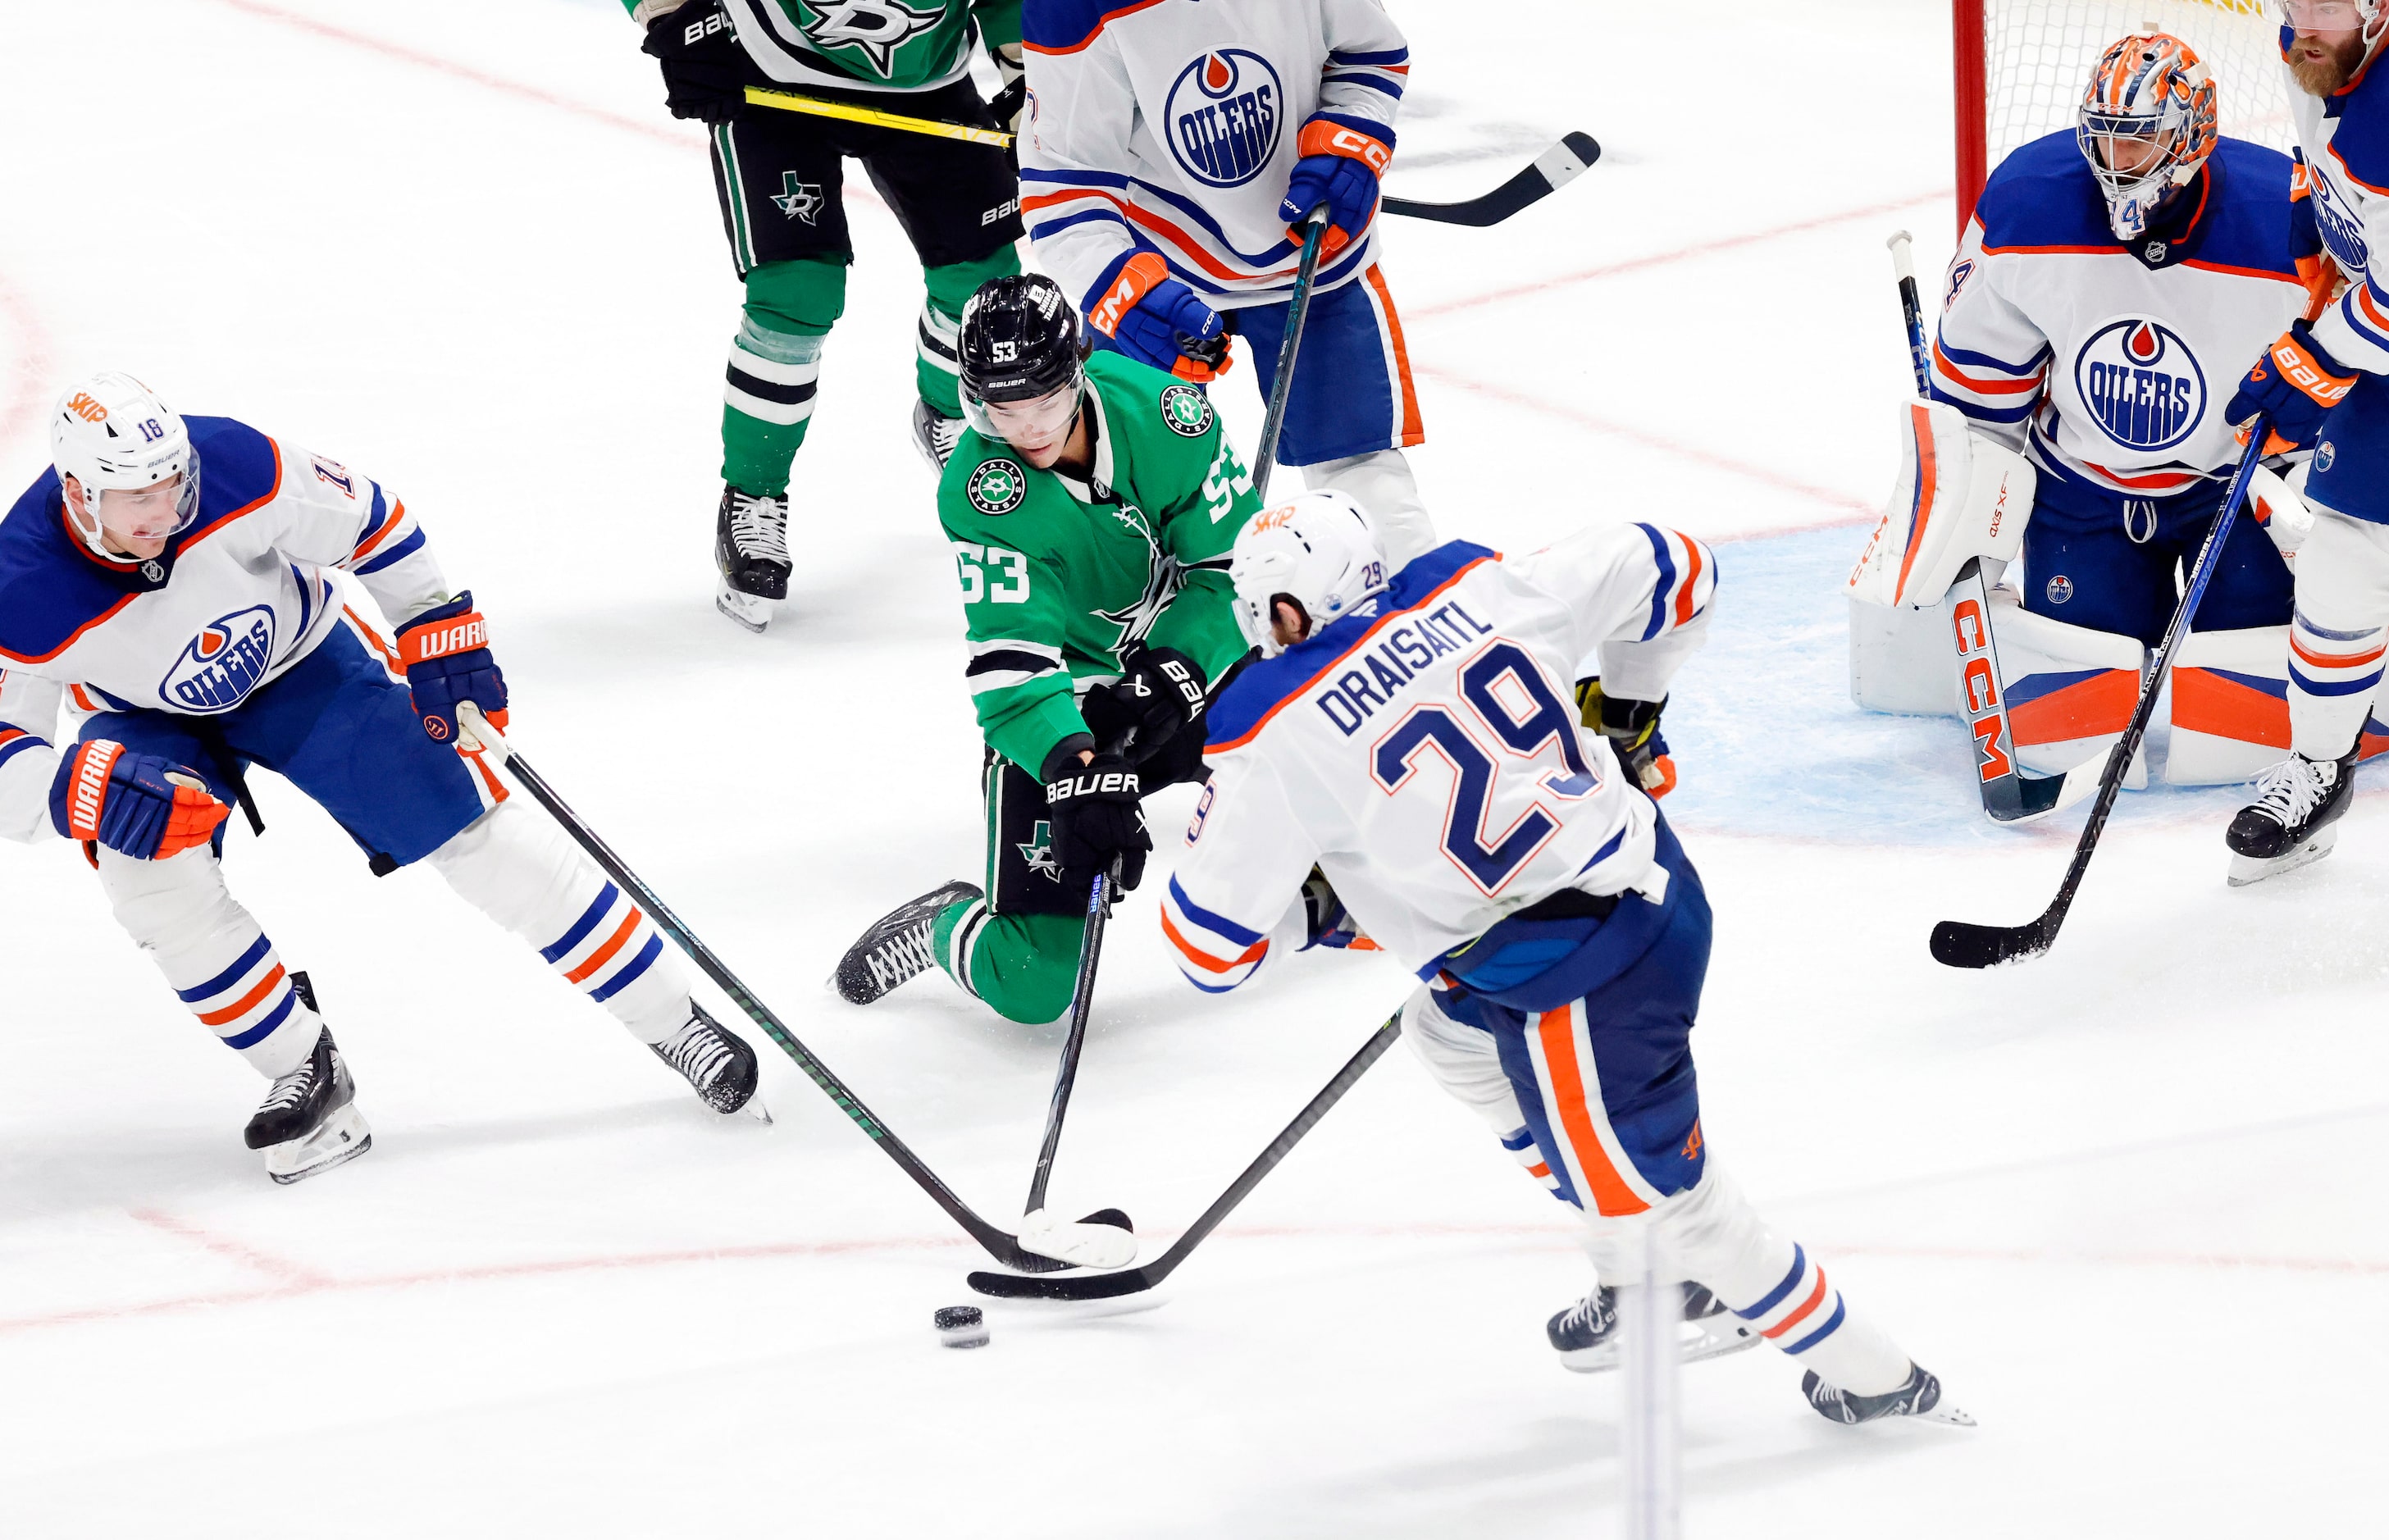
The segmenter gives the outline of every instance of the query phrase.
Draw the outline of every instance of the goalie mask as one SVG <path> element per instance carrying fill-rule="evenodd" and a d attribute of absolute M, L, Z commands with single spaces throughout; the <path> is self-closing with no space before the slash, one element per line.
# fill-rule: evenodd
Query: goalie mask
<path fill-rule="evenodd" d="M 83 508 L 62 496 L 69 524 L 95 554 L 120 565 L 133 558 L 108 549 L 103 537 L 104 525 L 122 538 L 168 539 L 191 528 L 199 507 L 200 461 L 184 421 L 147 387 L 129 375 L 112 372 L 95 376 L 63 393 L 54 409 L 50 436 L 54 465 L 62 481 L 71 476 L 81 490 Z M 136 499 L 137 494 L 180 477 L 170 495 L 162 490 L 155 498 Z"/>
<path fill-rule="evenodd" d="M 1284 651 L 1272 631 L 1273 607 L 1278 599 L 1290 600 L 1308 620 L 1313 631 L 1348 614 L 1387 587 L 1387 562 L 1383 544 L 1367 513 L 1349 496 L 1335 490 L 1309 490 L 1256 515 L 1236 537 L 1228 571 L 1234 589 L 1233 610 L 1243 635 L 1267 657 Z"/>
<path fill-rule="evenodd" d="M 2100 182 L 2108 208 L 2111 229 L 2118 240 L 2132 241 L 2143 236 L 2159 210 L 2197 175 L 2217 143 L 2217 88 L 2203 59 L 2180 39 L 2160 32 L 2126 37 L 2110 46 L 2096 67 L 2077 114 L 2076 143 Z"/>

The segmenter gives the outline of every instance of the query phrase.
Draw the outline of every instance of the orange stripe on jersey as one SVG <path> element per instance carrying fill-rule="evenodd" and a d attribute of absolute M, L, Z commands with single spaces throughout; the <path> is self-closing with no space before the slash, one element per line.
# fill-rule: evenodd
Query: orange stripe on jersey
<path fill-rule="evenodd" d="M 2344 668 L 2359 667 L 2381 659 L 2389 650 L 2389 645 L 2379 646 L 2362 654 L 2344 655 L 2317 654 L 2301 645 L 2293 630 L 2291 641 L 2292 651 L 2298 658 L 2318 668 Z"/>
<path fill-rule="evenodd" d="M 213 1027 L 234 1020 L 246 1013 L 264 999 L 285 977 L 285 968 L 278 963 L 266 977 L 232 1006 L 214 1012 L 198 1014 L 200 1023 Z"/>
<path fill-rule="evenodd" d="M 406 519 L 406 514 L 402 502 L 393 500 L 390 515 L 381 528 L 364 543 L 355 548 L 351 559 L 366 556 L 390 538 Z"/>
<path fill-rule="evenodd" d="M 1600 1214 L 1614 1216 L 1643 1213 L 1649 1207 L 1632 1190 L 1615 1166 L 1601 1141 L 1587 1101 L 1588 1091 L 1574 1043 L 1573 1007 L 1539 1013 L 1537 1026 L 1550 1076 L 1550 1088 L 1564 1133 L 1577 1156 Z"/>
<path fill-rule="evenodd" d="M 1131 3 L 1103 14 L 1079 43 L 1058 47 L 1022 43 L 1025 50 L 1053 57 L 1080 52 L 1090 46 L 1110 22 L 1162 3 L 1162 0 L 1133 0 Z"/>
<path fill-rule="evenodd" d="M 1424 439 L 1402 325 L 1386 284 L 1378 266 L 1373 261 L 1362 276 L 1380 303 L 1392 347 L 1402 403 L 1400 447 L 1415 446 Z"/>
<path fill-rule="evenodd" d="M 1676 602 L 1675 624 L 1680 627 L 1689 624 L 1693 617 L 1694 593 L 1703 567 L 1700 543 L 1688 535 L 1684 537 L 1688 561 L 1685 577 Z"/>
<path fill-rule="evenodd" d="M 2041 372 L 2022 379 L 1990 379 L 1966 375 L 1952 363 L 1936 340 L 1934 349 L 1934 358 L 1940 373 L 1974 393 L 1987 395 L 2018 394 L 2040 388 L 2043 381 Z"/>
<path fill-rule="evenodd" d="M 633 907 L 620 926 L 607 941 L 578 967 L 566 974 L 567 981 L 577 985 L 592 975 L 620 950 L 635 931 L 644 915 Z"/>
<path fill-rule="evenodd" d="M 1162 927 L 1167 937 L 1188 961 L 1209 973 L 1224 974 L 1258 960 L 1267 952 L 1269 943 L 1266 937 L 1255 943 L 1233 961 L 1222 961 L 1193 946 L 1172 923 L 1166 903 L 1159 911 Z"/>
<path fill-rule="evenodd" d="M 265 505 L 278 496 L 283 474 L 282 458 L 278 443 L 269 438 L 267 441 L 275 462 L 273 481 L 265 492 L 249 503 L 227 514 L 198 529 L 184 540 L 177 553 L 187 550 L 225 526 Z"/>

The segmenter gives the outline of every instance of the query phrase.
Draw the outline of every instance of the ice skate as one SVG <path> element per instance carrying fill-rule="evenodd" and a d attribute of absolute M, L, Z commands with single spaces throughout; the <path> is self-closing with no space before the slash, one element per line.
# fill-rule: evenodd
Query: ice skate
<path fill-rule="evenodd" d="M 1575 1372 L 1592 1373 L 1615 1369 L 1619 1364 L 1618 1320 L 1615 1290 L 1602 1285 L 1574 1305 L 1553 1316 L 1547 1324 L 1547 1334 L 1564 1367 Z M 1680 1362 L 1692 1363 L 1757 1346 L 1762 1340 L 1737 1318 L 1704 1286 L 1687 1280 L 1681 1284 L 1685 1330 L 1679 1343 Z"/>
<path fill-rule="evenodd" d="M 842 998 L 857 1005 L 870 1004 L 937 964 L 931 942 L 938 915 L 953 903 L 979 898 L 983 891 L 974 884 L 955 880 L 898 908 L 871 925 L 840 960 L 831 982 Z"/>
<path fill-rule="evenodd" d="M 1937 1378 L 1911 1363 L 1910 1377 L 1892 1392 L 1870 1395 L 1854 1394 L 1833 1388 L 1813 1371 L 1805 1373 L 1801 1389 L 1812 1406 L 1830 1421 L 1851 1425 L 1894 1417 L 1910 1417 L 1969 1427 L 1976 1425 L 1973 1418 L 1945 1402 Z"/>
<path fill-rule="evenodd" d="M 2241 809 L 2227 831 L 2226 842 L 2234 856 L 2227 880 L 2231 886 L 2242 886 L 2310 864 L 2327 855 L 2335 844 L 2337 821 L 2344 815 L 2352 795 L 2352 775 L 2356 755 L 2354 750 L 2335 761 L 2316 761 L 2296 754 L 2268 770 L 2256 781 L 2257 800 Z"/>
<path fill-rule="evenodd" d="M 767 629 L 775 604 L 786 597 L 791 565 L 786 543 L 787 501 L 785 496 L 755 496 L 734 486 L 725 486 L 718 511 L 716 557 L 722 576 L 715 606 L 723 616 L 758 635 Z"/>
<path fill-rule="evenodd" d="M 355 1086 L 327 1028 L 323 1028 L 308 1058 L 292 1072 L 276 1078 L 243 1133 L 247 1147 L 263 1152 L 268 1176 L 278 1184 L 288 1185 L 361 1156 L 371 1147 L 371 1132 L 353 1103 Z M 289 976 L 296 990 L 313 1010 L 313 991 L 303 973 L 293 972 Z"/>
<path fill-rule="evenodd" d="M 916 399 L 911 421 L 914 447 L 934 474 L 941 474 L 966 424 L 963 418 L 947 416 L 925 399 Z"/>
<path fill-rule="evenodd" d="M 744 1111 L 766 1124 L 772 1120 L 761 1101 L 755 1096 L 759 1075 L 755 1052 L 744 1040 L 723 1029 L 699 1006 L 691 1001 L 689 1018 L 679 1030 L 664 1041 L 649 1045 L 655 1053 L 689 1081 L 700 1098 L 713 1111 L 726 1115 Z"/>

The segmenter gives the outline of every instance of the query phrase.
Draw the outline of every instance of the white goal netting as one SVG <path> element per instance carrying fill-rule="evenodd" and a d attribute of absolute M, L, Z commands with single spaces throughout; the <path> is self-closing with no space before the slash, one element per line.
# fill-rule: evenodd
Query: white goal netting
<path fill-rule="evenodd" d="M 2009 152 L 2035 138 L 2072 125 L 2090 72 L 2106 47 L 2120 37 L 2154 28 L 2182 37 L 2206 61 L 2217 83 L 2219 131 L 2287 151 L 2293 136 L 2280 52 L 2278 6 L 2265 0 L 1984 0 L 1986 165 L 1995 168 Z"/>

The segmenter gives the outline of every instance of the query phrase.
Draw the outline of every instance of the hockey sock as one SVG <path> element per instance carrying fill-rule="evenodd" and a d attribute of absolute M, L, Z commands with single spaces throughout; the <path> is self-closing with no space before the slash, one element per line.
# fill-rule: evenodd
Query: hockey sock
<path fill-rule="evenodd" d="M 141 949 L 150 953 L 169 984 L 199 1022 L 269 1079 L 289 1073 L 308 1059 L 323 1025 L 291 985 L 277 953 L 254 919 L 228 895 L 213 851 L 201 846 L 163 860 L 139 860 L 102 847 L 98 854 L 100 881 L 119 921 Z"/>
<path fill-rule="evenodd" d="M 1016 248 L 1007 242 L 980 261 L 925 268 L 926 293 L 916 333 L 916 378 L 920 396 L 949 417 L 963 415 L 958 391 L 959 367 L 957 349 L 962 311 L 972 294 L 986 282 L 1021 272 Z"/>
<path fill-rule="evenodd" d="M 481 818 L 428 857 L 429 862 L 462 897 L 505 929 L 528 942 L 564 980 L 609 1012 L 644 1043 L 668 1039 L 689 1017 L 688 985 L 678 957 L 641 910 L 594 865 L 550 818 L 511 800 Z"/>
<path fill-rule="evenodd" d="M 2356 744 L 2383 672 L 2384 647 L 2389 638 L 2381 622 L 2389 613 L 2389 530 L 2317 505 L 2315 520 L 2294 564 L 2294 606 L 2287 666 L 2292 748 L 2311 760 L 2336 759 Z"/>
<path fill-rule="evenodd" d="M 1052 1022 L 1068 1011 L 1076 981 L 1077 956 L 1085 921 L 1077 915 L 995 915 L 981 899 L 952 905 L 938 917 L 931 943 L 940 967 L 965 988 L 1009 1020 L 1034 1025 Z"/>
<path fill-rule="evenodd" d="M 722 480 L 751 494 L 778 497 L 786 491 L 791 460 L 805 438 L 812 411 L 824 339 L 844 311 L 847 261 L 840 257 L 767 263 L 747 274 L 747 302 L 729 356 L 722 423 Z"/>

